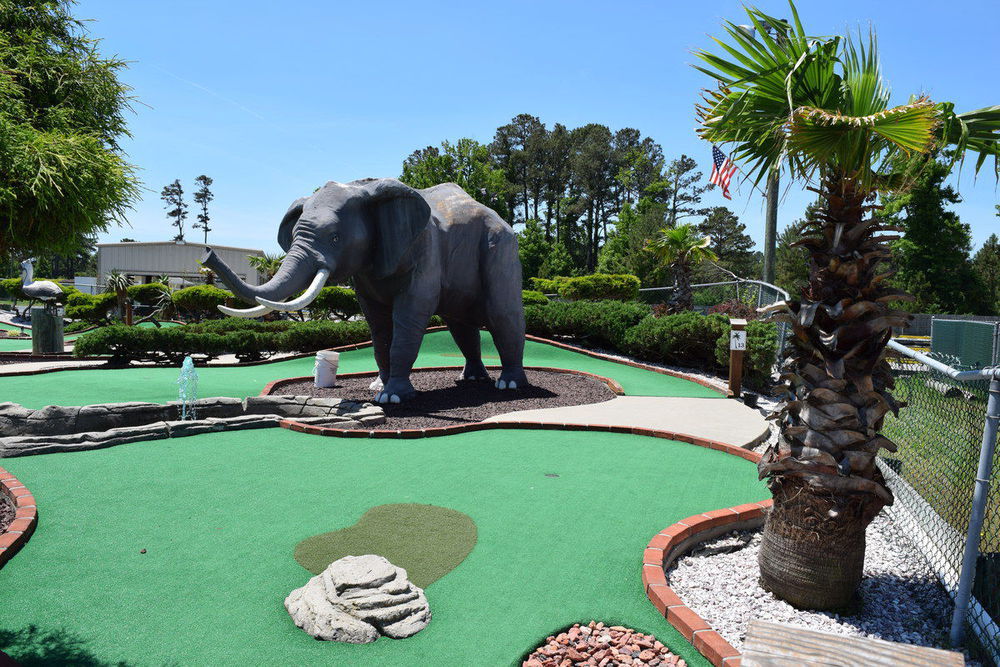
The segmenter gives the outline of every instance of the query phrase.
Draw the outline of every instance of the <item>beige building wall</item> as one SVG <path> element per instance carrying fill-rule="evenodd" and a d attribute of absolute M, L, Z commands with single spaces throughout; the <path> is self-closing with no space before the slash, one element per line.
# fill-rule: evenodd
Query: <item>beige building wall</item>
<path fill-rule="evenodd" d="M 204 278 L 199 272 L 199 261 L 204 254 L 206 245 L 194 243 L 178 243 L 170 242 L 141 242 L 97 244 L 98 285 L 103 285 L 111 272 L 118 271 L 133 277 L 135 283 L 144 283 L 163 275 L 175 278 L 180 278 L 196 284 L 204 283 Z M 258 285 L 260 281 L 257 271 L 250 266 L 247 255 L 260 256 L 264 254 L 261 250 L 212 245 L 215 252 L 242 280 L 251 285 Z"/>

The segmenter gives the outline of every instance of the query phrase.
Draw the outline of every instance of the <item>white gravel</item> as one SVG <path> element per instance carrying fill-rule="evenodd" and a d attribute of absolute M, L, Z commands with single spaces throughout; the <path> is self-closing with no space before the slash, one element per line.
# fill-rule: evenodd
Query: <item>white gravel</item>
<path fill-rule="evenodd" d="M 952 608 L 951 600 L 919 553 L 894 523 L 883 512 L 868 527 L 864 578 L 860 586 L 859 609 L 851 615 L 798 610 L 764 590 L 759 586 L 757 558 L 760 546 L 760 531 L 733 532 L 703 544 L 677 562 L 667 573 L 669 583 L 679 597 L 736 648 L 740 650 L 750 619 L 758 619 L 844 635 L 875 638 L 937 648 L 948 648 L 948 630 Z"/>

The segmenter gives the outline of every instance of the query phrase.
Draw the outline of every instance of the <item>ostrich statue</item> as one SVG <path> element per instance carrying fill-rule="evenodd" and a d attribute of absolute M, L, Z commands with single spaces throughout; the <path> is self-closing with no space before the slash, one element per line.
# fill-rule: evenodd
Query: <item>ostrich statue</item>
<path fill-rule="evenodd" d="M 33 259 L 27 259 L 21 262 L 21 267 L 22 291 L 29 299 L 42 301 L 45 305 L 47 309 L 50 309 L 58 297 L 62 296 L 63 292 L 61 288 L 55 283 L 50 281 L 35 281 L 33 278 Z"/>

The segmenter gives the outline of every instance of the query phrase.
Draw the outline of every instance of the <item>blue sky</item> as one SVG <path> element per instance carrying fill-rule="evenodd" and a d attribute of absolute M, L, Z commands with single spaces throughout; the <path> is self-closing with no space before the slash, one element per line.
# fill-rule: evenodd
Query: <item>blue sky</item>
<path fill-rule="evenodd" d="M 497 127 L 522 111 L 573 127 L 589 122 L 635 127 L 659 142 L 670 158 L 685 152 L 698 160 L 706 173 L 710 167 L 710 147 L 695 137 L 693 106 L 707 78 L 691 68 L 693 49 L 705 47 L 724 19 L 742 20 L 741 3 L 736 1 L 482 2 L 209 1 L 127 2 L 120 0 L 81 0 L 74 11 L 103 42 L 102 50 L 131 62 L 124 77 L 138 99 L 129 125 L 134 136 L 124 145 L 144 184 L 144 196 L 129 217 L 131 227 L 113 229 L 100 240 L 164 240 L 172 235 L 158 194 L 162 186 L 179 177 L 190 193 L 195 176 L 204 173 L 215 179 L 210 243 L 277 250 L 276 227 L 289 202 L 329 180 L 345 181 L 368 176 L 398 176 L 402 160 L 415 149 L 466 136 L 488 142 Z M 884 72 L 898 103 L 919 92 L 967 110 L 1000 103 L 995 42 L 997 0 L 956 0 L 946 6 L 921 0 L 801 0 L 799 10 L 808 31 L 823 35 L 875 24 L 879 34 Z M 989 173 L 975 180 L 969 165 L 956 179 L 965 201 L 955 209 L 971 225 L 976 246 L 1000 227 L 994 208 L 1000 197 Z M 717 190 L 706 195 L 705 205 L 730 204 L 758 243 L 762 239 L 763 198 L 745 183 L 728 204 Z M 797 183 L 787 189 L 779 214 L 779 229 L 799 215 L 812 197 Z M 788 15 L 784 0 L 762 0 L 757 6 L 778 16 Z M 188 230 L 188 241 L 200 241 L 198 230 Z"/>

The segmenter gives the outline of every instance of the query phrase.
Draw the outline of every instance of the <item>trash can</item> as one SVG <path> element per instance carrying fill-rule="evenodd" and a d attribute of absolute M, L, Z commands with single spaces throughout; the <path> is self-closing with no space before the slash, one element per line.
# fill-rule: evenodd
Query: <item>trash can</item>
<path fill-rule="evenodd" d="M 336 382 L 336 378 L 339 359 L 339 353 L 332 350 L 321 350 L 317 352 L 314 369 L 314 383 L 316 387 L 323 388 L 335 387 Z"/>

